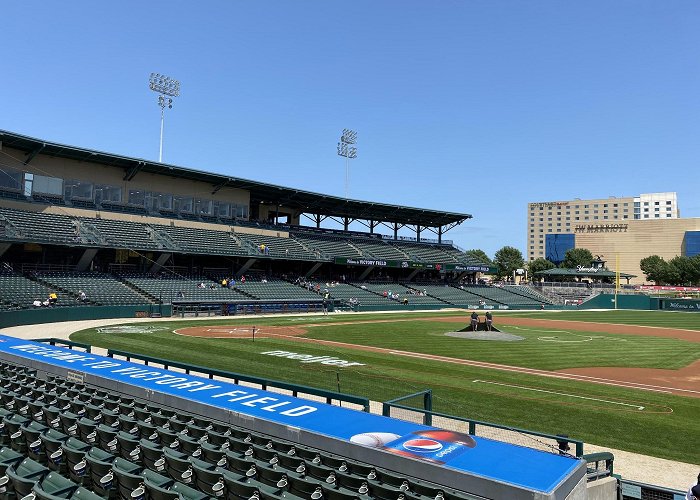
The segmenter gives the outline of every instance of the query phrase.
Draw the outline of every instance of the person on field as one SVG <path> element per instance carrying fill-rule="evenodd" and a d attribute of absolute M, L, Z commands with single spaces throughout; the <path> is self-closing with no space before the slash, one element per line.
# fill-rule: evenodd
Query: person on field
<path fill-rule="evenodd" d="M 697 483 L 696 485 L 690 487 L 686 495 L 685 500 L 700 500 L 700 474 L 698 474 Z"/>
<path fill-rule="evenodd" d="M 473 311 L 470 317 L 471 319 L 471 326 L 473 331 L 477 331 L 478 327 L 479 320 L 479 316 L 477 312 Z"/>
<path fill-rule="evenodd" d="M 328 310 L 330 298 L 330 294 L 327 290 L 323 296 L 322 305 L 323 313 L 324 315 L 328 315 Z"/>
<path fill-rule="evenodd" d="M 485 314 L 486 322 L 486 328 L 487 332 L 492 330 L 493 318 L 491 311 L 487 311 Z"/>

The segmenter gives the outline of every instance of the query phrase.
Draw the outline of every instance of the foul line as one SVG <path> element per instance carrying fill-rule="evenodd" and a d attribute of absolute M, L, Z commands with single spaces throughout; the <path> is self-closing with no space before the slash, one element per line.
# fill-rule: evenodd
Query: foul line
<path fill-rule="evenodd" d="M 476 379 L 471 382 L 489 384 L 530 391 L 550 394 L 575 398 L 593 401 L 632 407 L 641 411 L 645 409 L 645 407 L 632 404 L 625 403 L 601 399 L 582 396 L 559 392 L 533 388 L 497 382 Z"/>

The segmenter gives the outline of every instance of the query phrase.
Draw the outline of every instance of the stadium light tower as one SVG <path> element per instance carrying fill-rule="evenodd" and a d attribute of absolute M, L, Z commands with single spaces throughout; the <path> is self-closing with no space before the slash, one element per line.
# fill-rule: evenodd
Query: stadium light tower
<path fill-rule="evenodd" d="M 172 97 L 178 97 L 180 93 L 180 82 L 162 74 L 155 73 L 151 73 L 149 81 L 149 88 L 159 94 L 158 100 L 158 104 L 161 108 L 160 140 L 159 157 L 159 162 L 162 162 L 163 139 L 164 121 L 164 112 L 165 108 L 172 109 L 173 101 Z"/>
<path fill-rule="evenodd" d="M 346 128 L 343 131 L 339 142 L 337 146 L 337 154 L 342 157 L 345 157 L 346 170 L 345 173 L 345 196 L 347 200 L 349 197 L 349 160 L 357 157 L 357 148 L 354 146 L 357 142 L 357 132 Z"/>

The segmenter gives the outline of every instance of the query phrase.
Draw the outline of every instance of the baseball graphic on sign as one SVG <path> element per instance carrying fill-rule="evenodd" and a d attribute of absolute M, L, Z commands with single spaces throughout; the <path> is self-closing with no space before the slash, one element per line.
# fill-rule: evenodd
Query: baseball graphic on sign
<path fill-rule="evenodd" d="M 401 436 L 393 433 L 379 432 L 371 432 L 367 433 L 356 434 L 350 438 L 350 442 L 370 447 L 380 447 L 400 438 Z"/>

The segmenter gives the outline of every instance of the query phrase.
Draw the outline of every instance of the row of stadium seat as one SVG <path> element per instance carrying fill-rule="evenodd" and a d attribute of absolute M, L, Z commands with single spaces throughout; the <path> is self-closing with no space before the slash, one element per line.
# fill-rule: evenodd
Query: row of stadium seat
<path fill-rule="evenodd" d="M 146 251 L 155 251 L 159 250 L 214 255 L 261 256 L 301 260 L 329 260 L 335 257 L 360 257 L 376 259 L 403 260 L 438 263 L 458 263 L 468 265 L 481 264 L 450 245 L 423 244 L 412 242 L 392 241 L 356 236 L 340 237 L 302 233 L 293 233 L 288 237 L 235 232 L 234 227 L 221 225 L 221 229 L 188 227 L 173 225 L 163 220 L 162 224 L 66 215 L 27 211 L 0 207 L 0 219 L 6 229 L 2 239 L 42 243 L 95 245 Z M 260 251 L 261 245 L 268 247 L 267 254 Z"/>
<path fill-rule="evenodd" d="M 126 500 L 167 499 L 200 500 L 217 497 L 231 500 L 278 499 L 349 500 L 353 499 L 410 500 L 457 500 L 475 498 L 469 495 L 333 454 L 238 427 L 159 406 L 117 393 L 49 377 L 38 381 L 36 371 L 3 362 L 0 367 L 3 382 L 0 392 L 0 497 L 4 500 L 31 495 L 35 498 L 50 500 L 61 498 L 89 499 L 102 498 Z"/>

